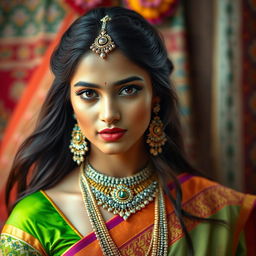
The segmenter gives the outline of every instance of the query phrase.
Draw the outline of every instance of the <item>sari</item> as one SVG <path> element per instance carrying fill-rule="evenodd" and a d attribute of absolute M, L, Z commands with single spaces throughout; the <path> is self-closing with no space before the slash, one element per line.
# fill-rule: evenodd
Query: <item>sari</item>
<path fill-rule="evenodd" d="M 255 242 L 256 232 L 256 196 L 241 193 L 204 178 L 187 174 L 183 174 L 177 177 L 181 184 L 183 195 L 182 205 L 184 210 L 191 214 L 205 218 L 212 218 L 225 221 L 226 225 L 209 221 L 201 221 L 185 218 L 185 223 L 192 240 L 196 256 L 214 255 L 218 256 L 227 255 L 256 255 L 256 246 Z M 22 199 L 15 207 L 2 230 L 1 239 L 1 248 L 3 255 L 60 255 L 64 256 L 103 255 L 94 232 L 83 237 L 69 221 L 44 191 L 38 191 Z M 105 222 L 113 239 L 123 256 L 139 256 L 145 255 L 149 246 L 154 223 L 154 203 L 152 202 L 142 210 L 133 215 L 125 222 L 119 215 Z M 188 248 L 184 234 L 173 207 L 166 197 L 166 207 L 168 219 L 168 237 L 169 243 L 168 256 L 181 255 L 187 255 Z M 168 189 L 174 194 L 174 185 L 170 184 Z"/>

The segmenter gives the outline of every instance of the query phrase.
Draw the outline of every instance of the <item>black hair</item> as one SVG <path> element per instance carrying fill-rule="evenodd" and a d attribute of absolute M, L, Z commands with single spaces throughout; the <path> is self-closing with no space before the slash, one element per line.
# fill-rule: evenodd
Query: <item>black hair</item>
<path fill-rule="evenodd" d="M 190 254 L 194 255 L 192 241 L 185 226 L 184 217 L 197 218 L 186 213 L 182 208 L 182 191 L 179 182 L 176 178 L 178 174 L 185 172 L 193 174 L 199 174 L 188 161 L 185 155 L 181 129 L 179 118 L 178 101 L 174 88 L 170 80 L 170 75 L 173 70 L 173 65 L 168 56 L 162 39 L 158 31 L 136 12 L 120 7 L 94 9 L 85 15 L 77 19 L 64 34 L 58 46 L 53 53 L 51 59 L 51 68 L 55 78 L 44 103 L 34 132 L 25 141 L 21 146 L 15 158 L 6 187 L 6 204 L 10 206 L 10 192 L 16 184 L 18 200 L 40 189 L 49 189 L 55 185 L 76 167 L 69 149 L 70 134 L 75 123 L 69 94 L 70 80 L 79 61 L 89 50 L 90 46 L 99 33 L 101 26 L 100 19 L 106 15 L 110 16 L 112 20 L 108 22 L 107 31 L 120 51 L 129 59 L 147 71 L 151 77 L 154 92 L 160 99 L 161 109 L 159 115 L 164 125 L 164 129 L 167 136 L 167 140 L 162 153 L 156 156 L 151 156 L 152 161 L 156 168 L 162 185 L 173 205 L 177 216 L 180 222 L 188 244 Z M 175 198 L 170 194 L 166 183 L 171 177 L 174 181 L 176 193 Z"/>

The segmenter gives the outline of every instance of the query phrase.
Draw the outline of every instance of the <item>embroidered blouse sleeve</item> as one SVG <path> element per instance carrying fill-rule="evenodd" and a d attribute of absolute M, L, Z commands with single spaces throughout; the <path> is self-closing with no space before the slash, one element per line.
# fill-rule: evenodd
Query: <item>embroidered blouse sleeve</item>
<path fill-rule="evenodd" d="M 41 256 L 43 255 L 39 253 L 39 251 L 34 248 L 26 242 L 22 240 L 12 236 L 11 235 L 2 233 L 1 235 L 0 242 L 0 252 L 3 254 L 0 254 L 1 255 L 5 256 L 6 255 L 10 255 L 29 256 Z"/>

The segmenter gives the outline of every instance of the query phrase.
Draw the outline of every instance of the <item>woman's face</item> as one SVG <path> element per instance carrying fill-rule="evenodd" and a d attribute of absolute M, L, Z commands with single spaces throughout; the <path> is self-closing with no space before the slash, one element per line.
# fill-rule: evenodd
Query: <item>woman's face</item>
<path fill-rule="evenodd" d="M 152 85 L 150 77 L 148 73 L 125 57 L 119 50 L 115 50 L 104 60 L 94 53 L 90 53 L 83 57 L 77 67 L 71 80 L 71 91 L 70 95 L 73 108 L 78 124 L 84 135 L 90 142 L 91 152 L 97 150 L 106 154 L 115 154 L 126 153 L 130 150 L 141 150 L 144 146 L 143 136 L 150 122 L 153 99 Z"/>

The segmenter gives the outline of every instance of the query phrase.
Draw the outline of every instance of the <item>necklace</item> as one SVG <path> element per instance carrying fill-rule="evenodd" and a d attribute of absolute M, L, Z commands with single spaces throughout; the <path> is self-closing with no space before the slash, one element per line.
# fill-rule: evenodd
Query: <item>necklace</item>
<path fill-rule="evenodd" d="M 84 173 L 87 179 L 98 205 L 102 205 L 102 207 L 115 214 L 117 214 L 126 220 L 133 214 L 143 208 L 153 200 L 156 194 L 157 186 L 157 180 L 151 168 L 148 166 L 136 174 L 132 176 L 123 178 L 118 178 L 105 175 L 97 171 L 89 164 L 87 164 L 86 169 Z"/>
<path fill-rule="evenodd" d="M 93 194 L 86 176 L 85 177 L 84 172 L 83 165 L 81 165 L 80 176 L 80 186 L 84 203 L 86 208 L 89 219 L 95 234 L 98 240 L 104 256 L 122 256 L 118 249 L 111 237 L 109 233 L 104 220 L 99 209 L 96 201 Z M 167 256 L 168 242 L 168 232 L 167 219 L 164 199 L 163 190 L 159 184 L 156 193 L 154 217 L 154 228 L 153 228 L 151 241 L 146 256 L 149 256 L 151 251 L 151 256 Z"/>

